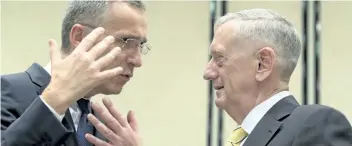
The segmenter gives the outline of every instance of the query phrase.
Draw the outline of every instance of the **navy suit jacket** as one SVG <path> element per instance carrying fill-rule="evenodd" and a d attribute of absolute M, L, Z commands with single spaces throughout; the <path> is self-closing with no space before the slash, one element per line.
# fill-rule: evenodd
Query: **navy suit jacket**
<path fill-rule="evenodd" d="M 330 107 L 322 105 L 299 105 L 293 96 L 288 96 L 276 103 L 264 116 L 255 127 L 242 146 L 352 146 L 352 128 L 346 117 L 340 112 Z"/>
<path fill-rule="evenodd" d="M 45 69 L 38 64 L 35 63 L 24 72 L 6 75 L 1 76 L 1 146 L 9 146 L 46 145 L 54 146 L 59 145 L 72 146 L 77 145 L 77 139 L 75 135 L 75 130 L 73 121 L 68 109 L 62 122 L 60 122 L 39 97 L 39 96 L 50 82 L 50 76 Z M 100 138 L 104 138 L 101 134 L 96 131 L 93 133 Z"/>

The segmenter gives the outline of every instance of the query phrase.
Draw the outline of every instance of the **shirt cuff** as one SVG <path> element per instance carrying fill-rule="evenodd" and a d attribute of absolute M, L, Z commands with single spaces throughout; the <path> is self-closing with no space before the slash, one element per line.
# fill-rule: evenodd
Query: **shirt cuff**
<path fill-rule="evenodd" d="M 65 115 L 66 114 L 60 115 L 50 106 L 50 105 L 45 102 L 45 99 L 44 101 L 40 95 L 40 98 L 42 101 L 49 109 L 61 123 L 63 119 Z"/>

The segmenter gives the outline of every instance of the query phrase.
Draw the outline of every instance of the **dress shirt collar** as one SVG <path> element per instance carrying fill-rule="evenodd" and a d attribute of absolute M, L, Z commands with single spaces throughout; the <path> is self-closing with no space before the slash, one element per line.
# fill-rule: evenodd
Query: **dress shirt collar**
<path fill-rule="evenodd" d="M 245 118 L 240 126 L 249 134 L 252 132 L 255 127 L 266 113 L 278 102 L 282 99 L 292 94 L 289 93 L 291 92 L 285 91 L 283 91 L 276 94 L 271 97 L 253 108 L 248 114 Z"/>

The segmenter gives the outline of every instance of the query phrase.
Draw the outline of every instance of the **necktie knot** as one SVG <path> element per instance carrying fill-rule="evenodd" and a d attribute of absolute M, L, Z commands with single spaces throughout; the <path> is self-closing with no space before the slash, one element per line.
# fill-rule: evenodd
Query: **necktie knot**
<path fill-rule="evenodd" d="M 233 144 L 231 145 L 237 145 L 239 146 L 242 141 L 248 136 L 248 133 L 241 127 L 240 127 L 236 129 L 232 132 L 231 136 L 228 141 L 230 141 L 228 142 Z"/>
<path fill-rule="evenodd" d="M 78 99 L 77 103 L 83 115 L 84 114 L 88 114 L 89 112 L 89 100 L 83 99 L 83 98 L 79 100 Z"/>

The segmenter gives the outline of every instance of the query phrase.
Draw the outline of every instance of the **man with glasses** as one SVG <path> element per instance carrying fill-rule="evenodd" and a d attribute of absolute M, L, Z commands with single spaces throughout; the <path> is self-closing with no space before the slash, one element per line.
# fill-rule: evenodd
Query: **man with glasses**
<path fill-rule="evenodd" d="M 119 94 L 124 86 L 133 76 L 134 69 L 142 65 L 142 55 L 147 53 L 150 49 L 147 44 L 146 33 L 147 28 L 146 19 L 144 15 L 145 7 L 141 1 L 70 1 L 62 26 L 62 41 L 61 52 L 53 39 L 49 41 L 51 59 L 49 64 L 43 68 L 39 64 L 35 63 L 24 72 L 20 73 L 5 75 L 1 77 L 1 145 L 66 145 L 70 146 L 75 145 L 83 146 L 95 144 L 97 138 L 104 140 L 110 136 L 103 131 L 94 127 L 88 122 L 88 118 L 92 119 L 92 115 L 104 114 L 104 111 L 91 111 L 95 104 L 90 104 L 89 99 L 96 94 Z M 127 118 L 129 122 L 125 129 L 132 132 L 136 130 L 133 112 L 129 112 Z M 110 142 L 111 144 L 137 142 L 139 137 L 130 138 L 127 134 L 125 139 L 122 135 L 118 141 Z M 108 126 L 116 117 L 110 117 L 102 119 Z M 111 107 L 110 101 L 104 98 L 104 105 Z"/>

